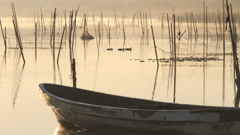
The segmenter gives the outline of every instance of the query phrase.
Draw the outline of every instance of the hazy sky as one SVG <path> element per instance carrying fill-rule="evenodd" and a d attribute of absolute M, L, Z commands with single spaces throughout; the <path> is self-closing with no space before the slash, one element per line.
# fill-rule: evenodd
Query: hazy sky
<path fill-rule="evenodd" d="M 65 9 L 68 11 L 72 9 L 77 9 L 78 5 L 80 6 L 80 12 L 97 13 L 104 12 L 102 13 L 110 12 L 114 13 L 114 7 L 116 7 L 117 12 L 128 12 L 145 11 L 149 11 L 149 8 L 153 12 L 172 12 L 174 8 L 176 12 L 187 12 L 185 11 L 201 12 L 202 10 L 203 0 L 11 0 L 13 1 L 5 0 L 1 0 L 0 9 L 0 15 L 12 15 L 11 8 L 11 3 L 13 2 L 15 6 L 17 13 L 23 16 L 30 16 L 36 13 L 40 13 L 41 8 L 44 14 L 50 14 L 54 11 L 54 7 L 58 9 L 58 11 L 62 11 Z M 222 0 L 205 0 L 206 5 L 209 11 L 217 11 L 217 9 L 222 9 Z M 240 0 L 229 0 L 229 3 L 233 3 L 233 10 L 238 11 L 238 6 L 235 5 L 240 5 Z"/>

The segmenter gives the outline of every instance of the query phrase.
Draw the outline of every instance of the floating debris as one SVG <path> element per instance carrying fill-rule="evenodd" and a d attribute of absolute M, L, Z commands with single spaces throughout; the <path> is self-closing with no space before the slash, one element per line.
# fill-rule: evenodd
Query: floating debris
<path fill-rule="evenodd" d="M 162 61 L 162 62 L 169 63 L 169 60 L 164 60 L 166 61 Z"/>
<path fill-rule="evenodd" d="M 124 48 L 125 51 L 132 51 L 132 50 L 131 46 L 130 48 Z"/>
<path fill-rule="evenodd" d="M 105 50 L 111 51 L 114 49 L 112 48 L 108 48 Z"/>
<path fill-rule="evenodd" d="M 132 50 L 131 46 L 130 48 L 118 48 L 118 51 L 132 51 Z"/>
<path fill-rule="evenodd" d="M 233 55 L 233 53 L 224 53 L 226 54 L 220 53 L 209 53 L 206 55 L 211 56 L 216 56 L 229 55 Z"/>
<path fill-rule="evenodd" d="M 124 48 L 119 48 L 118 51 L 124 51 Z"/>
<path fill-rule="evenodd" d="M 218 61 L 223 60 L 216 57 L 209 57 L 205 58 L 199 57 L 183 57 L 181 58 L 176 58 L 177 63 L 178 62 L 191 61 L 199 62 L 206 61 Z M 176 60 L 173 58 L 168 59 L 166 58 L 157 59 L 160 61 L 158 62 L 169 62 L 171 60 Z M 153 59 L 149 59 L 147 60 L 151 60 Z"/>

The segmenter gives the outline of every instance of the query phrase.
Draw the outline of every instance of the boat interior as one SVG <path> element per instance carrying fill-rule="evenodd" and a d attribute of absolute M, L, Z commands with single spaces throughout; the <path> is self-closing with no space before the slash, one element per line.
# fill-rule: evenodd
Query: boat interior
<path fill-rule="evenodd" d="M 195 109 L 193 110 L 200 109 L 198 110 L 207 109 L 219 110 L 224 109 L 234 109 L 231 107 L 222 107 L 206 106 L 196 105 L 180 104 L 163 102 L 141 99 L 120 96 L 102 93 L 83 89 L 53 84 L 42 84 L 45 89 L 45 90 L 58 97 L 72 101 L 90 104 L 97 105 L 115 107 L 129 108 L 144 109 L 155 109 L 153 110 L 159 109 L 163 109 L 170 110 L 168 109 L 177 110 L 182 110 L 187 109 L 185 110 L 190 110 Z"/>

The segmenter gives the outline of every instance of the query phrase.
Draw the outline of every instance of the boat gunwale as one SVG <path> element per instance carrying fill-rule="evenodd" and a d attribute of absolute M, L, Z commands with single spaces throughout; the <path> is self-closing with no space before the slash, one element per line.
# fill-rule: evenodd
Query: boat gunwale
<path fill-rule="evenodd" d="M 127 106 L 125 107 L 119 107 L 102 105 L 98 105 L 87 103 L 76 101 L 71 100 L 57 96 L 48 91 L 44 86 L 45 85 L 53 85 L 66 87 L 73 88 L 73 87 L 56 84 L 48 83 L 40 83 L 39 86 L 42 92 L 46 93 L 49 97 L 59 100 L 62 102 L 69 103 L 73 105 L 89 107 L 101 108 L 112 109 L 119 109 L 132 110 L 151 111 L 163 111 L 167 112 L 168 111 L 175 112 L 179 112 L 188 111 L 192 113 L 196 113 L 204 111 L 205 112 L 207 111 L 212 112 L 216 111 L 229 110 L 240 110 L 240 108 L 232 107 L 213 106 L 195 105 L 191 104 L 187 104 L 173 103 L 157 101 L 144 99 L 129 97 L 116 95 L 104 93 L 92 91 L 90 90 L 79 88 L 74 88 L 77 89 L 86 91 L 90 91 L 95 93 L 104 94 L 110 96 L 114 96 L 126 98 L 133 99 L 141 100 L 165 104 L 173 105 L 177 105 L 190 106 L 198 107 L 201 109 L 190 109 L 192 110 L 186 109 L 180 109 L 182 110 L 176 109 L 140 109 L 136 107 L 137 108 L 132 108 Z M 202 107 L 209 107 L 203 109 Z"/>

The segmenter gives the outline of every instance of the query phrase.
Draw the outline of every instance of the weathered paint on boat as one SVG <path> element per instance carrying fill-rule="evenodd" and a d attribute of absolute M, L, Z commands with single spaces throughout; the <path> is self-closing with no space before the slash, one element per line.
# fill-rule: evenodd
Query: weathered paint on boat
<path fill-rule="evenodd" d="M 50 105 L 58 119 L 59 123 L 67 123 L 90 130 L 103 131 L 101 130 L 116 131 L 140 131 L 144 133 L 161 133 L 164 135 L 174 135 L 178 134 L 185 135 L 240 135 L 240 109 L 232 107 L 221 107 L 205 106 L 191 105 L 168 103 L 134 98 L 124 97 L 102 93 L 76 88 L 59 85 L 43 83 L 39 85 L 40 95 L 43 100 L 49 105 Z"/>

